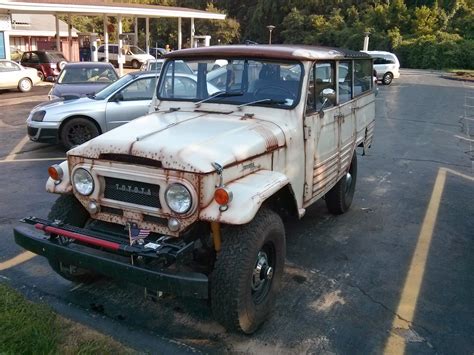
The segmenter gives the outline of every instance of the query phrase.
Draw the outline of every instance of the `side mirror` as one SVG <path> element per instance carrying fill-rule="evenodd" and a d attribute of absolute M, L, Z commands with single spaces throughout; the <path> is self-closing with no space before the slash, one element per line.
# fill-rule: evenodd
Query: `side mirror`
<path fill-rule="evenodd" d="M 117 93 L 112 97 L 111 101 L 116 102 L 124 101 L 124 98 L 121 92 L 118 93 Z"/>
<path fill-rule="evenodd" d="M 336 101 L 336 93 L 334 89 L 330 88 L 326 88 L 324 89 L 323 89 L 320 95 L 320 97 L 322 100 L 322 104 L 320 109 L 318 113 L 322 119 L 324 116 L 324 109 L 329 103 L 334 104 Z"/>

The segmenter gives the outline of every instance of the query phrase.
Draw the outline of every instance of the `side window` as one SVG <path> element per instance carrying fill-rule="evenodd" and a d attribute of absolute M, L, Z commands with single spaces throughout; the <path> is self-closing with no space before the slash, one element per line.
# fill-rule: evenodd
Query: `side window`
<path fill-rule="evenodd" d="M 129 85 L 120 92 L 123 98 L 122 102 L 123 101 L 151 100 L 155 89 L 156 77 L 152 77 L 150 78 L 145 78 L 137 80 Z"/>
<path fill-rule="evenodd" d="M 194 98 L 197 96 L 197 83 L 193 79 L 185 77 L 175 77 L 174 82 L 171 77 L 167 77 L 162 89 L 162 93 L 161 96 L 167 98 L 175 98 L 179 99 Z"/>
<path fill-rule="evenodd" d="M 102 44 L 98 49 L 98 53 L 104 53 L 104 47 Z"/>
<path fill-rule="evenodd" d="M 307 100 L 307 112 L 322 110 L 320 108 L 326 109 L 334 106 L 336 102 L 335 101 L 335 62 L 317 62 L 313 67 L 310 73 L 310 77 Z"/>
<path fill-rule="evenodd" d="M 375 59 L 374 57 L 374 64 L 381 65 L 379 64 L 384 64 L 384 59 L 376 57 Z"/>
<path fill-rule="evenodd" d="M 109 53 L 112 54 L 118 54 L 118 48 L 117 46 L 109 45 Z"/>
<path fill-rule="evenodd" d="M 352 86 L 353 82 L 352 73 L 352 61 L 342 61 L 338 63 L 339 76 L 338 74 L 339 98 L 339 103 L 343 103 L 352 100 Z"/>
<path fill-rule="evenodd" d="M 372 87 L 372 78 L 373 72 L 371 62 L 371 60 L 354 60 L 354 97 L 362 94 L 367 91 L 370 91 Z"/>
<path fill-rule="evenodd" d="M 29 63 L 30 63 L 30 61 L 31 53 L 24 53 L 22 57 L 21 62 L 26 63 L 24 64 Z"/>
<path fill-rule="evenodd" d="M 40 63 L 40 60 L 38 54 L 34 53 L 30 53 L 31 56 L 30 57 L 29 63 Z"/>

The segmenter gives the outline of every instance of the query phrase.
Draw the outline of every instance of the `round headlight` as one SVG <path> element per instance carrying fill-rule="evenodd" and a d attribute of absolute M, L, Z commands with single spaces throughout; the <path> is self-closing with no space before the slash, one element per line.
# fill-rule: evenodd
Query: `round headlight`
<path fill-rule="evenodd" d="M 93 192 L 94 188 L 94 181 L 92 175 L 86 170 L 82 168 L 77 168 L 79 169 L 76 169 L 73 175 L 73 183 L 76 190 L 76 191 L 82 195 L 87 196 L 91 194 Z"/>
<path fill-rule="evenodd" d="M 167 204 L 171 210 L 177 213 L 185 213 L 189 211 L 191 207 L 192 203 L 191 193 L 189 191 L 184 185 L 175 183 L 169 186 L 165 193 L 165 198 Z"/>

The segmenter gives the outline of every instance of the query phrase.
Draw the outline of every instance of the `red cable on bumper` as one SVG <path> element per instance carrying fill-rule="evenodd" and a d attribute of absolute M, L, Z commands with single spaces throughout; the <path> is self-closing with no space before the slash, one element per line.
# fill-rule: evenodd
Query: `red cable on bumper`
<path fill-rule="evenodd" d="M 38 223 L 33 226 L 37 229 L 42 230 L 46 232 L 55 234 L 74 239 L 82 242 L 88 244 L 96 246 L 105 248 L 110 250 L 117 251 L 121 249 L 121 245 L 120 244 L 95 238 L 77 233 L 50 226 L 46 226 L 40 223 Z"/>

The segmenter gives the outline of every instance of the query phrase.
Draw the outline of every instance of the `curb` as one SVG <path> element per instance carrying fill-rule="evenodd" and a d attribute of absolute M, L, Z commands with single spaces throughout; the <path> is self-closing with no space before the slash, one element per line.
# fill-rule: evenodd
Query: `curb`
<path fill-rule="evenodd" d="M 441 75 L 441 79 L 442 78 L 450 80 L 459 81 L 474 82 L 474 78 L 460 77 L 449 75 Z"/>

